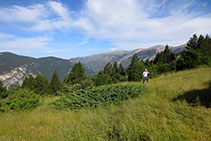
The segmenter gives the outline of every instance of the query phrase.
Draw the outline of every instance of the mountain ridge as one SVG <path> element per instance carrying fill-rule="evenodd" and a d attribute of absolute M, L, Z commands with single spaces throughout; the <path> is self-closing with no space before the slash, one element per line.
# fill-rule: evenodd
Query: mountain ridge
<path fill-rule="evenodd" d="M 140 59 L 140 60 L 144 60 L 148 59 L 150 60 L 154 59 L 157 53 L 164 50 L 165 46 L 161 45 L 156 45 L 146 49 L 141 48 L 129 51 L 125 50 L 121 51 L 121 50 L 110 52 L 105 53 L 95 54 L 89 56 L 66 59 L 61 58 L 52 56 L 36 58 L 35 57 L 23 56 L 8 52 L 0 52 L 0 78 L 4 83 L 5 86 L 9 87 L 15 85 L 21 85 L 25 77 L 31 75 L 35 76 L 40 73 L 46 77 L 50 80 L 54 70 L 58 70 L 57 71 L 62 81 L 66 74 L 67 75 L 72 68 L 74 64 L 79 61 L 84 65 L 85 71 L 88 75 L 93 75 L 99 72 L 109 62 L 113 63 L 116 62 L 120 64 L 121 62 L 124 67 L 128 67 L 133 55 L 136 53 Z M 169 46 L 170 50 L 174 53 L 178 53 L 185 49 L 185 44 L 175 47 Z"/>
<path fill-rule="evenodd" d="M 108 62 L 111 62 L 112 64 L 116 61 L 118 64 L 122 63 L 124 67 L 128 67 L 133 55 L 137 53 L 137 56 L 138 54 L 140 60 L 147 60 L 145 59 L 153 60 L 158 52 L 162 51 L 166 48 L 165 47 L 164 45 L 158 45 L 147 48 L 139 48 L 134 50 L 128 51 L 122 50 L 124 51 L 116 51 L 104 53 L 101 53 L 83 57 L 79 57 L 68 59 L 73 63 L 77 62 L 79 61 L 86 66 L 90 68 L 96 73 L 100 71 Z M 173 47 L 174 46 L 169 46 L 170 50 L 175 54 L 184 50 L 186 45 L 187 44 L 182 44 L 184 45 L 181 45 Z"/>

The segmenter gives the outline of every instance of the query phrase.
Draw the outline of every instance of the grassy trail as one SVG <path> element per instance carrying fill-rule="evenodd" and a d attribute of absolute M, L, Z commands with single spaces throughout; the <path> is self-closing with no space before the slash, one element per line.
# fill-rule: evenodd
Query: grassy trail
<path fill-rule="evenodd" d="M 15 112 L 13 111 L 6 113 L 0 114 L 0 140 L 47 140 L 51 141 L 56 140 L 163 140 L 211 140 L 211 108 L 207 108 L 204 106 L 190 106 L 194 104 L 186 102 L 182 96 L 186 93 L 190 95 L 195 92 L 204 92 L 209 94 L 209 85 L 211 81 L 211 68 L 199 68 L 197 69 L 184 71 L 176 73 L 171 73 L 163 75 L 154 79 L 150 79 L 148 86 L 151 90 L 151 92 L 142 95 L 135 99 L 131 99 L 120 105 L 111 105 L 107 107 L 99 107 L 95 109 L 83 109 L 76 111 L 57 111 L 49 108 L 47 104 L 48 103 L 57 99 L 56 97 L 46 99 L 43 104 L 32 111 Z M 127 85 L 129 83 L 123 83 L 123 85 Z M 198 99 L 197 103 L 199 104 L 200 100 Z M 140 82 L 134 84 L 141 84 Z"/>

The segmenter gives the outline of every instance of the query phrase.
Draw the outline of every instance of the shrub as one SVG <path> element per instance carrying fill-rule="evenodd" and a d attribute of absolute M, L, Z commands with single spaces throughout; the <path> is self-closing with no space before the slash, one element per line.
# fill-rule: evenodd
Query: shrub
<path fill-rule="evenodd" d="M 58 90 L 56 95 L 66 95 L 66 94 L 74 92 L 78 90 L 83 89 L 92 88 L 94 85 L 93 81 L 89 78 L 84 79 L 86 80 L 81 81 L 81 83 L 75 84 L 63 84 L 63 85 L 60 91 L 59 92 Z"/>
<path fill-rule="evenodd" d="M 40 103 L 40 96 L 34 93 L 34 92 L 27 89 L 19 89 L 15 90 L 11 90 L 9 93 L 8 97 L 0 100 L 0 111 L 3 112 L 7 111 L 11 109 L 12 110 L 21 110 L 32 109 L 39 105 Z"/>
<path fill-rule="evenodd" d="M 97 86 L 103 85 L 112 84 L 112 80 L 109 75 L 103 73 L 101 74 L 97 74 L 97 75 L 93 77 L 93 81 L 96 87 Z"/>
<path fill-rule="evenodd" d="M 95 107 L 99 105 L 106 105 L 111 103 L 118 104 L 116 103 L 120 103 L 124 100 L 128 100 L 127 99 L 136 97 L 147 90 L 145 86 L 133 85 L 106 85 L 108 86 L 103 86 L 97 87 L 90 89 L 84 89 L 73 92 L 68 94 L 64 96 L 58 100 L 52 103 L 53 107 L 57 109 L 77 109 L 85 107 Z"/>

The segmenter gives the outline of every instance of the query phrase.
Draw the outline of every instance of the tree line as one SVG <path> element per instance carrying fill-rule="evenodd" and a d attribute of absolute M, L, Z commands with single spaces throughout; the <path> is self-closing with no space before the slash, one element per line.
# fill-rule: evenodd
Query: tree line
<path fill-rule="evenodd" d="M 62 82 L 61 81 L 58 74 L 56 70 L 54 72 L 50 81 L 43 75 L 39 74 L 35 77 L 31 75 L 25 78 L 21 86 L 17 88 L 23 89 L 27 89 L 33 91 L 38 94 L 42 96 L 49 95 L 55 95 L 62 94 L 58 92 L 66 93 L 64 91 L 73 91 L 79 89 L 84 89 L 90 87 L 116 83 L 124 81 L 140 81 L 142 78 L 142 71 L 146 68 L 153 74 L 149 77 L 155 77 L 160 74 L 172 71 L 177 71 L 194 68 L 200 65 L 204 65 L 211 66 L 211 39 L 209 35 L 203 36 L 202 34 L 198 37 L 195 33 L 186 44 L 185 50 L 177 54 L 173 54 L 167 44 L 164 50 L 160 52 L 155 56 L 154 60 L 140 60 L 137 54 L 134 54 L 128 68 L 124 68 L 122 64 L 108 62 L 102 70 L 97 74 L 91 77 L 87 76 L 83 67 L 80 62 L 75 63 L 72 69 Z M 9 93 L 5 87 L 4 87 L 2 82 L 0 80 L 0 98 L 6 98 Z"/>

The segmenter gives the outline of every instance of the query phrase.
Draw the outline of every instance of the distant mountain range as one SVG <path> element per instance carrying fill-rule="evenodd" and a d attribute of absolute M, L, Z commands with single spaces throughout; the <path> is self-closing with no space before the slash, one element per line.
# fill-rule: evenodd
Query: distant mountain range
<path fill-rule="evenodd" d="M 34 58 L 31 57 L 21 56 L 12 53 L 6 52 L 2 52 L 4 53 L 0 53 L 0 78 L 4 83 L 4 85 L 8 87 L 14 85 L 21 84 L 25 77 L 31 75 L 35 76 L 39 73 L 40 73 L 45 76 L 50 80 L 54 70 L 58 70 L 57 71 L 62 81 L 66 74 L 67 75 L 73 66 L 74 64 L 68 60 L 63 59 L 54 57 Z M 87 74 L 92 75 L 94 72 L 88 68 L 85 68 Z"/>
<path fill-rule="evenodd" d="M 2 80 L 5 86 L 9 87 L 15 85 L 21 84 L 25 77 L 31 75 L 35 76 L 39 73 L 45 76 L 50 80 L 54 70 L 58 70 L 57 71 L 62 81 L 66 74 L 67 75 L 72 68 L 75 62 L 80 61 L 84 66 L 85 70 L 88 75 L 93 75 L 99 72 L 109 61 L 114 64 L 115 60 L 118 64 L 122 63 L 124 67 L 128 66 L 134 54 L 137 53 L 140 59 L 144 60 L 148 59 L 153 60 L 157 53 L 164 50 L 165 46 L 160 45 L 158 46 L 154 46 L 150 48 L 144 49 L 138 49 L 130 51 L 117 51 L 106 53 L 91 55 L 92 56 L 73 58 L 68 60 L 54 57 L 49 57 L 37 58 L 22 56 L 7 52 L 0 52 L 0 80 Z M 185 45 L 174 47 L 169 47 L 173 53 L 177 53 L 183 51 L 185 47 Z"/>
<path fill-rule="evenodd" d="M 165 46 L 159 45 L 144 49 L 141 48 L 130 51 L 116 51 L 107 53 L 97 54 L 85 57 L 79 57 L 70 59 L 70 62 L 74 63 L 78 61 L 79 61 L 84 65 L 88 67 L 96 73 L 103 69 L 106 64 L 110 61 L 112 64 L 116 61 L 119 65 L 121 63 L 124 67 L 128 67 L 128 65 L 129 65 L 133 55 L 136 53 L 140 59 L 140 60 L 144 60 L 148 59 L 150 60 L 154 59 L 157 53 L 164 50 L 165 48 Z M 175 47 L 169 46 L 170 50 L 174 53 L 177 53 L 183 51 L 185 48 L 185 44 L 183 45 L 177 46 Z"/>

